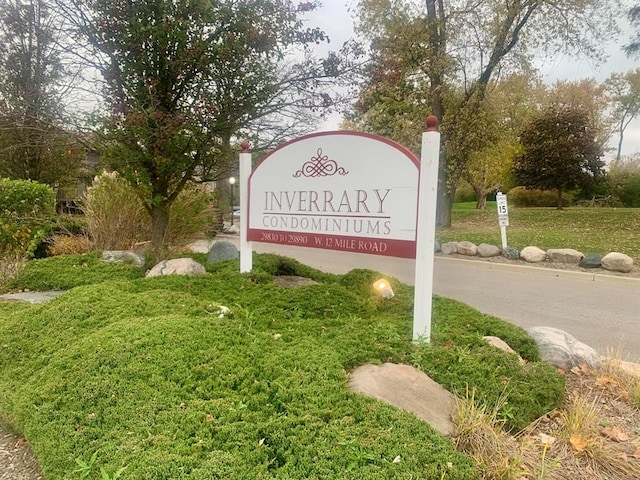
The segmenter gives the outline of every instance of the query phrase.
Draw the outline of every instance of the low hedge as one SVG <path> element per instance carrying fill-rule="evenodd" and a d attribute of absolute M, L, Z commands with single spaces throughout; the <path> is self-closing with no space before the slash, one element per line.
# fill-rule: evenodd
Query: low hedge
<path fill-rule="evenodd" d="M 509 190 L 508 195 L 509 201 L 511 205 L 519 207 L 557 207 L 557 191 L 547 191 L 532 189 L 528 189 L 522 186 L 519 186 Z M 562 206 L 565 207 L 570 205 L 572 200 L 569 194 L 563 193 L 562 198 Z"/>

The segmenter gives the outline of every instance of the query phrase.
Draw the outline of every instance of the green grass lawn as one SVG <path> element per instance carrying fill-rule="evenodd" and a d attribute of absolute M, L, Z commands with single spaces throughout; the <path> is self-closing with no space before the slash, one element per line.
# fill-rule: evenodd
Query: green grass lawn
<path fill-rule="evenodd" d="M 240 274 L 237 260 L 208 267 L 209 274 L 201 277 L 170 276 L 145 279 L 136 267 L 101 263 L 97 254 L 40 259 L 30 262 L 13 286 L 32 289 L 63 288 L 71 290 L 53 301 L 41 305 L 0 304 L 0 423 L 27 437 L 41 463 L 46 479 L 102 478 L 147 479 L 475 479 L 481 476 L 473 460 L 455 451 L 452 444 L 414 416 L 368 398 L 347 392 L 348 370 L 364 363 L 400 362 L 415 365 L 450 390 L 463 393 L 470 388 L 488 407 L 504 401 L 500 414 L 511 429 L 519 429 L 561 402 L 564 379 L 553 368 L 541 363 L 534 343 L 522 329 L 450 300 L 435 298 L 432 344 L 415 345 L 411 340 L 412 289 L 391 278 L 396 297 L 386 300 L 374 296 L 371 285 L 377 273 L 359 269 L 344 275 L 329 275 L 274 255 L 256 255 L 252 274 Z M 274 275 L 295 274 L 314 278 L 319 284 L 291 289 L 274 285 Z M 498 335 L 530 362 L 520 366 L 516 356 L 489 347 L 480 336 Z M 219 319 L 216 304 L 228 306 L 232 313 Z M 203 263 L 206 256 L 193 256 Z"/>
<path fill-rule="evenodd" d="M 572 248 L 585 253 L 598 253 L 602 255 L 615 251 L 624 253 L 632 257 L 636 262 L 640 262 L 640 209 L 624 208 L 592 208 L 570 207 L 560 210 L 553 208 L 520 208 L 509 206 L 509 226 L 506 230 L 509 245 L 520 249 L 532 245 L 543 249 L 558 248 Z M 501 239 L 495 202 L 488 202 L 486 210 L 475 210 L 474 203 L 458 203 L 454 205 L 452 216 L 452 228 L 439 229 L 437 236 L 441 242 L 467 240 L 477 244 L 486 243 L 501 246 Z"/>

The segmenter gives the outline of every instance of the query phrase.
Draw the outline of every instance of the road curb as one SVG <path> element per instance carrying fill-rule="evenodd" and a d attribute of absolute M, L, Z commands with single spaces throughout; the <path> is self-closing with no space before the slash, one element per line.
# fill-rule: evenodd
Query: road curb
<path fill-rule="evenodd" d="M 453 258 L 444 256 L 436 256 L 436 262 L 447 263 L 445 262 L 472 264 L 474 268 L 493 270 L 516 271 L 522 273 L 527 273 L 558 278 L 573 278 L 588 281 L 603 283 L 616 284 L 635 285 L 640 288 L 640 278 L 618 276 L 599 273 L 582 272 L 570 270 L 564 270 L 532 265 L 517 265 L 470 259 Z"/>

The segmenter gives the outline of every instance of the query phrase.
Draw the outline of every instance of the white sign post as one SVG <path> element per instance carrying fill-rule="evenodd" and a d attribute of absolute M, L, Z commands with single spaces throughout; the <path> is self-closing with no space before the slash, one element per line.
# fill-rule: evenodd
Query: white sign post
<path fill-rule="evenodd" d="M 247 238 L 248 217 L 249 179 L 251 172 L 251 155 L 248 150 L 249 146 L 248 142 L 242 142 L 242 152 L 239 156 L 240 196 L 240 272 L 244 273 L 252 271 L 252 247 Z"/>
<path fill-rule="evenodd" d="M 419 182 L 418 213 L 416 243 L 416 255 L 414 287 L 413 340 L 430 342 L 431 330 L 433 275 L 433 271 L 435 244 L 435 234 L 438 172 L 440 144 L 440 134 L 437 130 L 437 117 L 430 115 L 427 119 L 427 131 L 422 134 L 421 164 Z"/>
<path fill-rule="evenodd" d="M 506 226 L 509 226 L 507 199 L 506 194 L 498 192 L 496 196 L 496 201 L 498 213 L 499 224 L 501 232 L 501 237 L 503 251 L 507 246 Z"/>

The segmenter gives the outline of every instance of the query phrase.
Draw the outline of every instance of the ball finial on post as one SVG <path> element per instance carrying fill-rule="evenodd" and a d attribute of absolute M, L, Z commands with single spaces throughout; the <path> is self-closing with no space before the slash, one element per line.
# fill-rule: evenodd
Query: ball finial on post
<path fill-rule="evenodd" d="M 426 131 L 438 131 L 438 118 L 434 115 L 429 115 L 426 119 Z"/>
<path fill-rule="evenodd" d="M 241 144 L 242 153 L 248 153 L 249 147 L 250 146 L 248 141 L 244 140 Z"/>

